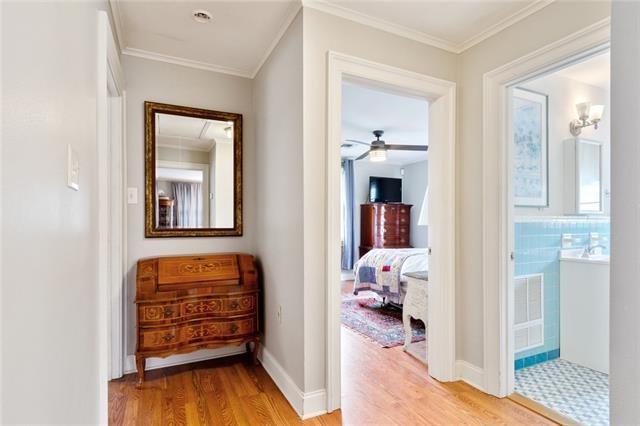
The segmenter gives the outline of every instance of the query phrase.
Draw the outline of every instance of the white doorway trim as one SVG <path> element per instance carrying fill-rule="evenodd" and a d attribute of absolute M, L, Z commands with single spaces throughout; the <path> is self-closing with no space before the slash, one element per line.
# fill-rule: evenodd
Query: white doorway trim
<path fill-rule="evenodd" d="M 421 97 L 429 101 L 429 139 L 429 216 L 431 224 L 429 231 L 429 243 L 431 250 L 429 261 L 429 314 L 428 353 L 429 375 L 441 381 L 455 380 L 455 217 L 450 213 L 455 211 L 455 171 L 456 83 L 334 52 L 328 52 L 327 188 L 327 263 L 326 267 L 327 313 L 327 412 L 340 408 L 341 391 L 340 312 L 341 303 L 340 286 L 340 161 L 342 82 L 344 78 L 361 82 L 367 85 Z"/>
<path fill-rule="evenodd" d="M 534 52 L 485 74 L 483 82 L 483 220 L 483 262 L 484 355 L 485 391 L 501 398 L 508 395 L 513 391 L 514 375 L 514 365 L 513 343 L 510 337 L 513 314 L 510 310 L 512 295 L 508 284 L 513 273 L 510 255 L 513 251 L 513 242 L 511 225 L 513 218 L 509 140 L 508 103 L 511 86 L 560 68 L 607 49 L 610 36 L 610 19 L 607 18 Z"/>
<path fill-rule="evenodd" d="M 97 18 L 97 86 L 96 109 L 97 145 L 98 168 L 97 172 L 98 242 L 97 258 L 98 270 L 98 314 L 99 335 L 98 339 L 99 361 L 99 416 L 101 425 L 108 422 L 108 381 L 112 378 L 122 376 L 124 354 L 123 343 L 123 296 L 125 272 L 126 240 L 126 223 L 124 191 L 125 177 L 124 120 L 124 82 L 122 70 L 108 15 L 103 11 L 99 11 Z"/>

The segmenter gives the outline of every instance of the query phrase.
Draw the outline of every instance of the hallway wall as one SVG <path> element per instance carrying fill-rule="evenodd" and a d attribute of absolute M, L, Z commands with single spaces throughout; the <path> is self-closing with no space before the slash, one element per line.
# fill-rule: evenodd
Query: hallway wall
<path fill-rule="evenodd" d="M 107 1 L 75 2 L 24 2 L 1 2 L 2 100 L 1 210 L 2 214 L 2 291 L 0 324 L 2 328 L 1 424 L 97 424 L 106 418 L 106 400 L 101 401 L 101 390 L 106 390 L 106 383 L 100 383 L 100 361 L 106 356 L 99 351 L 98 252 L 97 104 L 98 80 L 97 74 L 98 10 L 108 10 Z M 66 186 L 67 145 L 71 145 L 78 155 L 80 164 L 80 190 L 76 191 Z"/>
<path fill-rule="evenodd" d="M 138 188 L 138 203 L 127 205 L 128 240 L 127 245 L 127 266 L 128 270 L 125 306 L 125 345 L 127 354 L 135 353 L 135 306 L 133 302 L 135 295 L 136 263 L 140 258 L 164 255 L 189 254 L 217 252 L 242 252 L 253 253 L 255 237 L 255 164 L 254 122 L 252 111 L 252 80 L 219 73 L 123 55 L 122 59 L 127 87 L 126 101 L 127 141 L 127 186 Z M 144 238 L 144 101 L 150 101 L 238 113 L 243 115 L 243 237 L 193 238 Z M 213 354 L 237 350 L 224 348 L 209 351 Z"/>

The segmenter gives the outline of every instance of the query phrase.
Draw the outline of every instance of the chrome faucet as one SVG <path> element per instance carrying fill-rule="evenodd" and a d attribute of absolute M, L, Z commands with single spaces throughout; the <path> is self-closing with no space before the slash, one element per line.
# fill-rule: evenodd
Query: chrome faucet
<path fill-rule="evenodd" d="M 593 245 L 588 244 L 585 248 L 584 250 L 583 257 L 586 258 L 587 258 L 594 253 L 594 250 L 598 248 L 602 248 L 604 251 L 606 248 L 604 245 L 600 244 L 596 244 L 592 246 Z"/>

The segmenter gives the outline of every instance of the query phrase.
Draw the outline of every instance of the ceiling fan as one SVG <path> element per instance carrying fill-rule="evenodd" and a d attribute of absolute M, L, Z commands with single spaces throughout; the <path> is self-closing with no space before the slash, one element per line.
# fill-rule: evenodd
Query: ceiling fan
<path fill-rule="evenodd" d="M 355 159 L 357 161 L 369 156 L 370 161 L 377 162 L 385 161 L 387 158 L 387 150 L 419 151 L 427 151 L 429 146 L 423 145 L 410 145 L 386 144 L 385 141 L 379 138 L 384 134 L 383 130 L 375 130 L 372 132 L 376 139 L 370 143 L 363 142 L 363 141 L 348 139 L 344 142 L 352 142 L 369 146 L 369 150 Z"/>

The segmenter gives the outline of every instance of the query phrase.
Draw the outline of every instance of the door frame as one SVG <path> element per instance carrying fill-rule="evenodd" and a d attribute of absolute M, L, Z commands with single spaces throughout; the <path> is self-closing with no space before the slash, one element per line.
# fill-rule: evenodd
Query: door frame
<path fill-rule="evenodd" d="M 106 424 L 108 419 L 108 380 L 122 376 L 124 355 L 123 334 L 123 301 L 126 261 L 126 208 L 124 187 L 126 183 L 125 132 L 125 102 L 124 79 L 118 51 L 107 13 L 103 11 L 98 11 L 97 21 L 97 86 L 96 107 L 97 153 L 98 166 L 96 174 L 98 183 L 96 198 L 98 213 L 98 248 L 97 252 L 98 314 L 99 334 L 98 338 L 99 360 L 99 415 L 101 422 Z"/>
<path fill-rule="evenodd" d="M 484 367 L 484 388 L 486 392 L 499 397 L 504 397 L 512 393 L 514 382 L 514 360 L 512 332 L 513 306 L 513 295 L 508 284 L 513 276 L 513 263 L 510 258 L 513 251 L 512 221 L 513 217 L 511 178 L 511 151 L 509 147 L 509 110 L 510 88 L 517 84 L 559 69 L 608 49 L 610 37 L 610 18 L 606 18 L 564 38 L 485 74 L 483 78 L 483 150 L 482 154 L 483 170 L 482 236 L 483 242 L 482 254 Z"/>
<path fill-rule="evenodd" d="M 432 348 L 428 353 L 429 375 L 440 381 L 455 381 L 455 213 L 455 178 L 456 96 L 456 83 L 445 80 L 331 51 L 328 53 L 327 146 L 327 211 L 327 233 L 326 237 L 327 257 L 326 269 L 327 325 L 326 345 L 327 351 L 326 389 L 327 393 L 327 411 L 338 409 L 341 404 L 341 375 L 340 312 L 341 308 L 340 275 L 340 166 L 342 82 L 345 78 L 351 81 L 359 81 L 367 85 L 421 97 L 429 101 L 429 135 L 430 157 L 437 156 L 441 161 L 429 166 L 430 200 L 429 209 L 439 209 L 428 216 L 439 221 L 430 230 L 430 277 L 436 276 L 438 285 L 430 284 L 428 319 L 430 330 L 428 334 L 428 347 Z"/>

